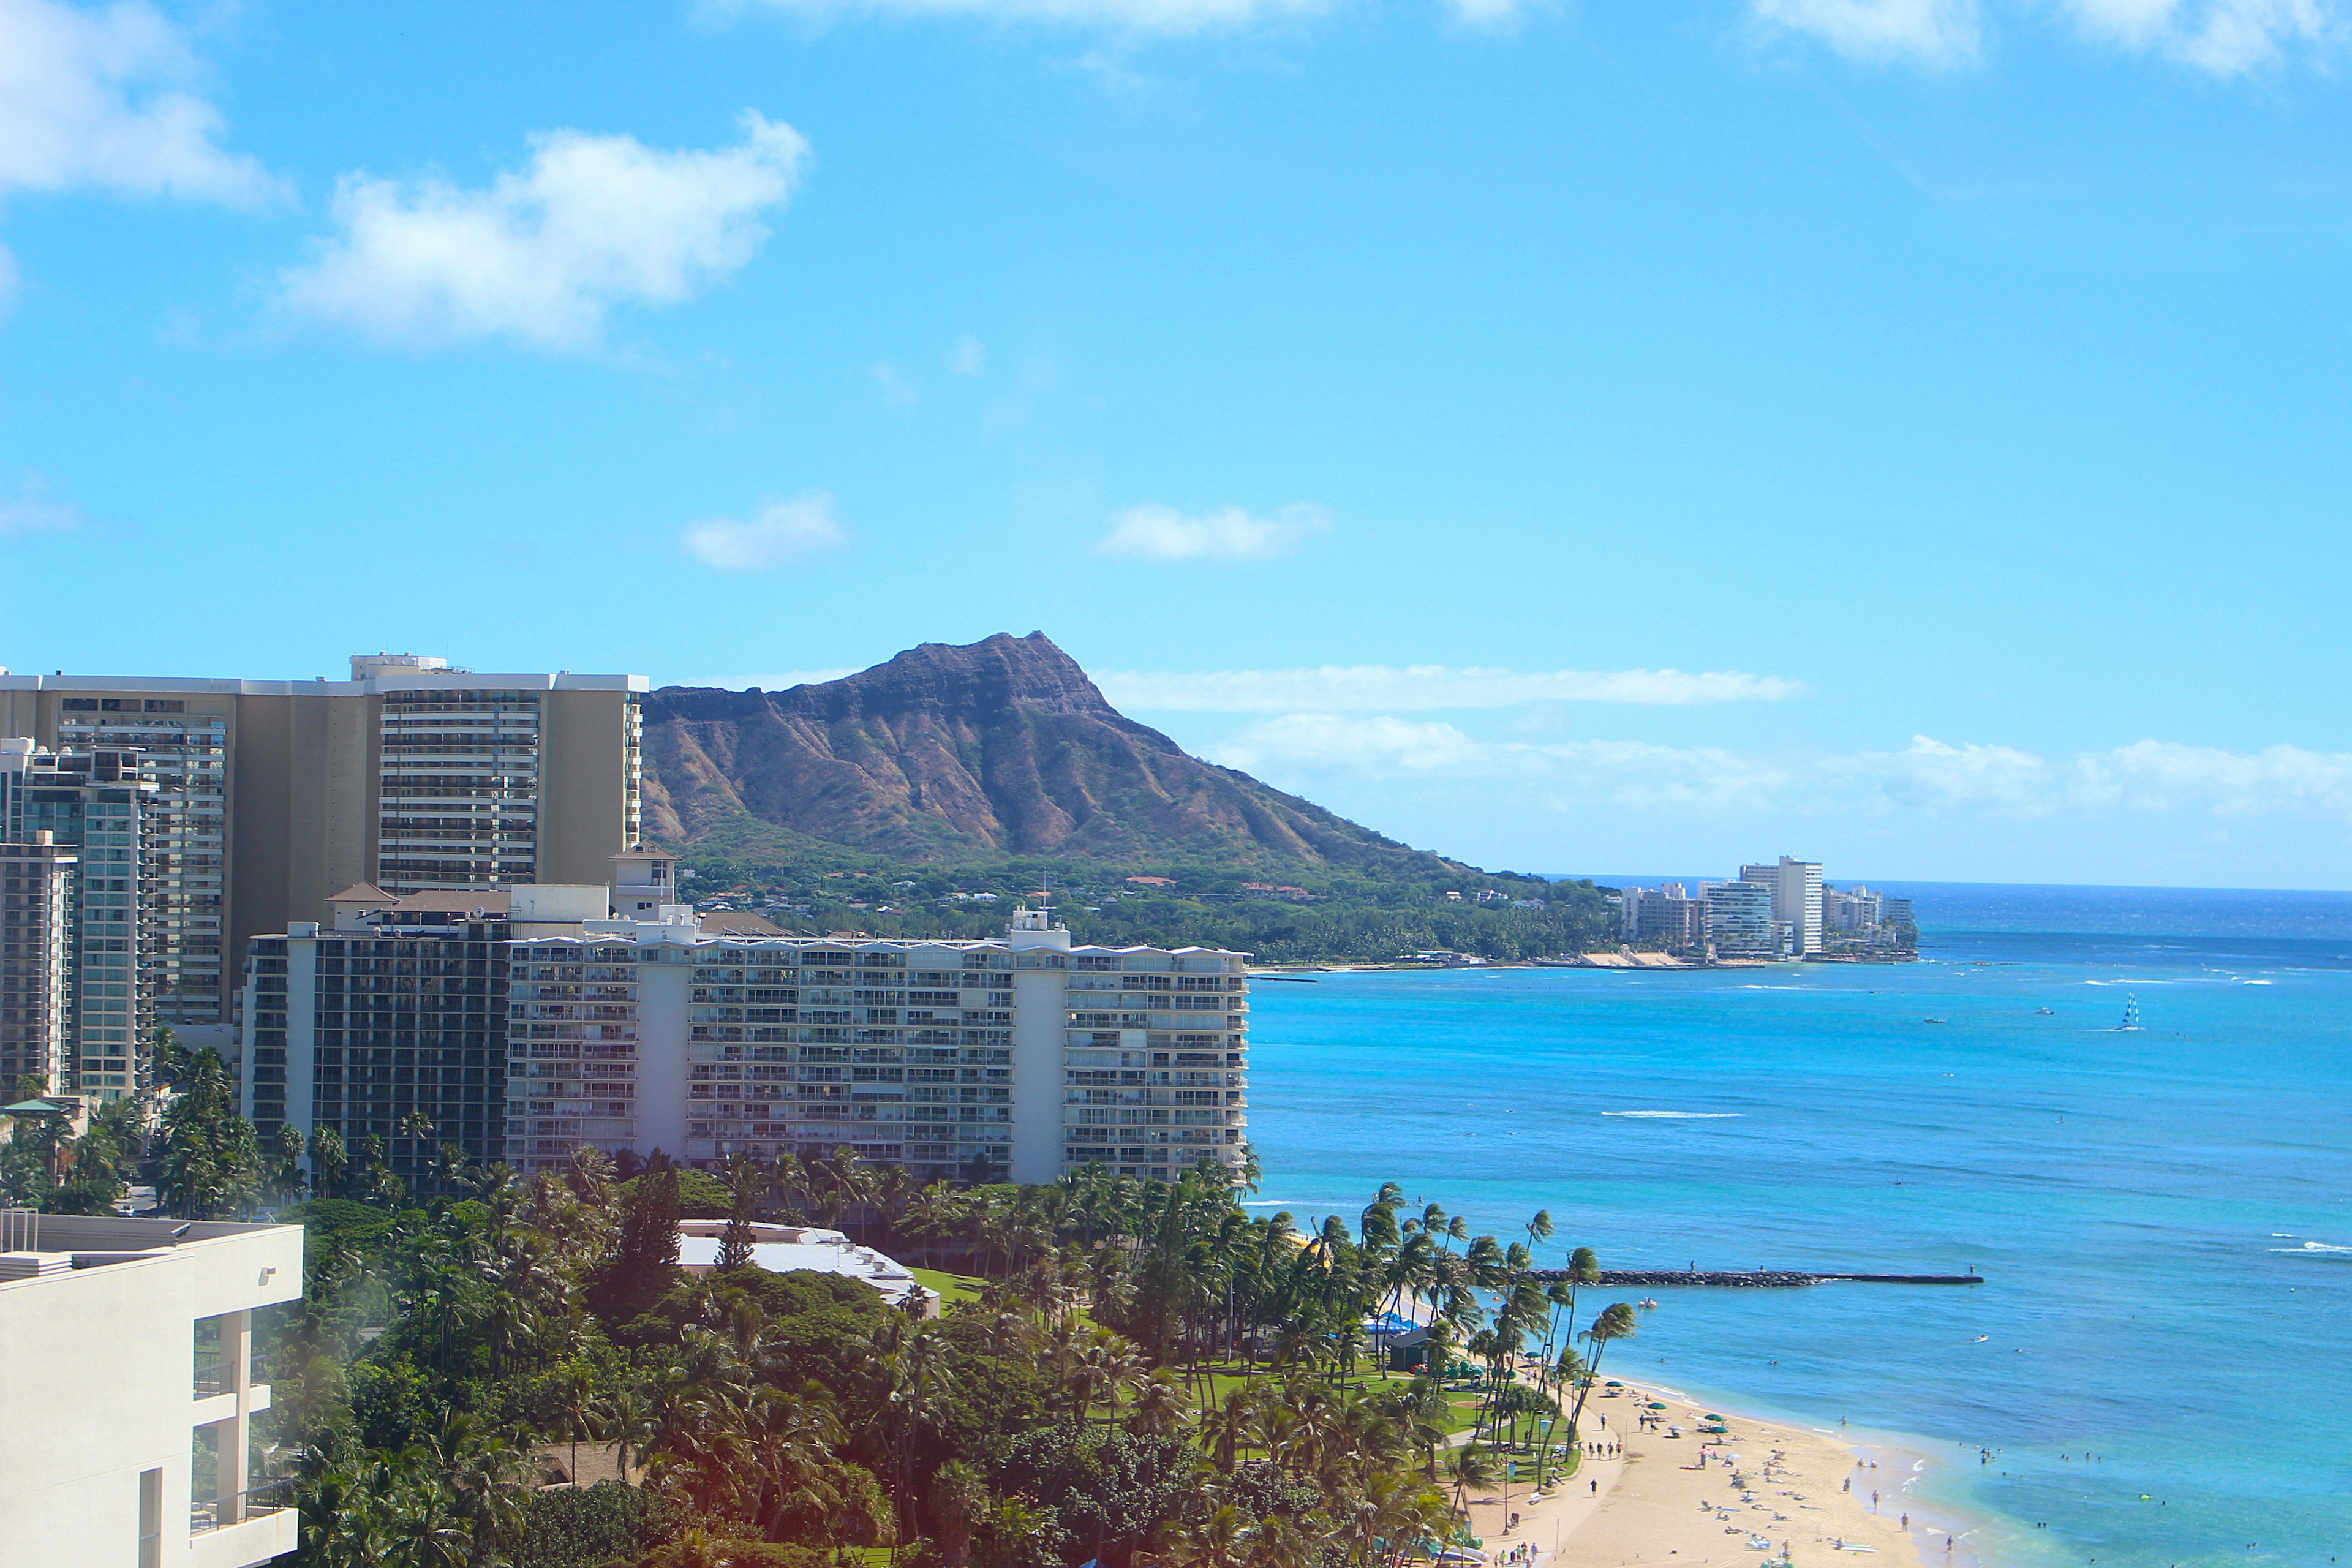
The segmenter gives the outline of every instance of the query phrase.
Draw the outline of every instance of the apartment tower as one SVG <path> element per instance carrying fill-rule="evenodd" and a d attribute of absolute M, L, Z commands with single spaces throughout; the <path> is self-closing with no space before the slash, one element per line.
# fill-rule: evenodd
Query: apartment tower
<path fill-rule="evenodd" d="M 1799 958 L 1823 951 L 1823 899 L 1821 863 L 1798 861 L 1783 854 L 1776 865 L 1742 866 L 1739 880 L 1770 889 L 1772 921 L 1787 931 L 1787 952 Z"/>

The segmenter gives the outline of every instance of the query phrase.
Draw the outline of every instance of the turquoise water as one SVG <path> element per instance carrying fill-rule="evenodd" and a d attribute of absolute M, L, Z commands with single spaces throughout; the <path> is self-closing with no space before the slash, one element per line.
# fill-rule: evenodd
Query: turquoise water
<path fill-rule="evenodd" d="M 1926 1493 L 1979 1523 L 1970 1542 L 1987 1564 L 2326 1563 L 2352 1554 L 2352 900 L 2345 896 L 1918 887 L 1927 963 L 1651 975 L 1572 971 L 1359 974 L 1254 986 L 1253 1137 L 1266 1173 L 1259 1197 L 1307 1217 L 1357 1212 L 1386 1178 L 1508 1240 L 1539 1206 L 1559 1226 L 1546 1258 L 1591 1244 L 1607 1266 L 1979 1273 L 1975 1288 L 1832 1284 L 1794 1290 L 1655 1289 L 1661 1306 L 1609 1358 L 1625 1370 L 1764 1414 L 1902 1434 L 1941 1463 Z M 2143 1028 L 2118 1033 L 2127 992 L 2138 999 Z"/>

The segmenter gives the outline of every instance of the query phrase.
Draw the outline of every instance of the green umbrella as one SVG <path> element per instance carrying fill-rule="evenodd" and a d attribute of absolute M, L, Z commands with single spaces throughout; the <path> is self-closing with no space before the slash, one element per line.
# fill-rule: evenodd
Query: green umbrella
<path fill-rule="evenodd" d="M 1653 1402 L 1648 1405 L 1647 1408 L 1654 1410 L 1663 1411 L 1669 1408 L 1667 1405 L 1662 1402 Z"/>
<path fill-rule="evenodd" d="M 1604 1386 L 1611 1388 L 1622 1388 L 1623 1385 L 1621 1381 L 1612 1380 L 1606 1383 Z"/>

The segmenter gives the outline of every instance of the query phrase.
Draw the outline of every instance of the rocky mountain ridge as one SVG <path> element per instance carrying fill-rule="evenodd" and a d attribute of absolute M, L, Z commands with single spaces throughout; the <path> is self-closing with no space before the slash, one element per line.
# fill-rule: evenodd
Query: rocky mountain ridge
<path fill-rule="evenodd" d="M 809 840 L 910 861 L 946 865 L 1023 856 L 1130 864 L 1195 859 L 1271 868 L 1307 864 L 1364 871 L 1438 871 L 1448 865 L 1238 772 L 1193 758 L 1163 733 L 1120 715 L 1076 661 L 1038 631 L 1023 637 L 1000 633 L 971 645 L 924 644 L 848 678 L 773 692 L 671 686 L 648 694 L 644 709 L 647 836 L 686 847 L 718 837 L 782 851 Z"/>

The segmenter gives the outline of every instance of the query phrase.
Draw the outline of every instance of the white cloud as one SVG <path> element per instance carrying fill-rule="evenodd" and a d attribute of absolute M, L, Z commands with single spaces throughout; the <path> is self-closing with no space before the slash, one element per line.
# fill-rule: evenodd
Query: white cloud
<path fill-rule="evenodd" d="M 983 344 L 969 334 L 960 335 L 947 360 L 948 368 L 953 374 L 963 376 L 978 376 L 984 373 L 986 363 L 986 352 Z"/>
<path fill-rule="evenodd" d="M 896 367 L 887 363 L 878 363 L 872 368 L 871 375 L 885 403 L 895 408 L 912 408 L 919 400 L 917 390 Z"/>
<path fill-rule="evenodd" d="M 2010 9 L 2027 18 L 2053 9 L 2072 18 L 2079 31 L 2095 42 L 2165 56 L 2217 75 L 2234 75 L 2276 63 L 2293 51 L 2340 54 L 2352 37 L 2352 5 L 2346 0 L 2011 0 Z M 1751 16 L 1772 29 L 1816 37 L 1850 59 L 1946 66 L 1966 63 L 1981 53 L 1987 22 L 1979 0 L 1750 0 Z"/>
<path fill-rule="evenodd" d="M 1800 695 L 1805 688 L 1793 679 L 1737 672 L 1687 673 L 1676 670 L 1533 671 L 1431 665 L 1408 667 L 1366 666 L 1196 672 L 1109 671 L 1097 676 L 1097 683 L 1118 707 L 1145 712 L 1320 713 L 1486 709 L 1561 701 L 1677 705 L 1780 700 Z"/>
<path fill-rule="evenodd" d="M 182 29 L 144 0 L 127 0 L 87 9 L 47 0 L 0 0 L 0 193 L 92 188 L 135 195 L 163 195 L 252 207 L 283 196 L 283 186 L 249 157 L 226 152 L 219 144 L 225 121 L 217 108 L 193 89 L 205 73 Z"/>
<path fill-rule="evenodd" d="M 1975 0 L 1753 0 L 1753 15 L 1773 27 L 1816 37 L 1847 58 L 1867 60 L 1896 59 L 1928 65 L 1951 65 L 1971 58 L 1979 48 L 1980 23 Z"/>
<path fill-rule="evenodd" d="M 2130 47 L 2159 53 L 2218 75 L 2236 74 L 2273 63 L 2294 46 L 2340 46 L 2347 37 L 2347 14 L 2342 0 L 2061 0 L 2086 33 Z"/>
<path fill-rule="evenodd" d="M 90 520 L 83 509 L 72 501 L 51 499 L 46 479 L 38 472 L 27 471 L 22 476 L 16 495 L 0 497 L 0 540 L 74 531 L 89 527 Z"/>
<path fill-rule="evenodd" d="M 650 150 L 632 137 L 558 131 L 533 135 L 528 167 L 499 174 L 487 189 L 465 189 L 435 175 L 410 184 L 354 172 L 341 178 L 333 205 L 340 233 L 319 243 L 311 262 L 283 274 L 281 300 L 294 313 L 354 329 L 380 341 L 422 347 L 499 336 L 550 350 L 582 350 L 600 343 L 608 312 L 624 302 L 676 303 L 744 267 L 767 236 L 763 216 L 786 200 L 808 153 L 807 142 L 791 127 L 746 110 L 741 142 L 709 152 Z"/>
<path fill-rule="evenodd" d="M 2227 817 L 2302 813 L 2352 818 L 2352 754 L 2315 752 L 2280 743 L 2249 754 L 2151 741 L 2076 758 L 2070 781 L 2074 797 L 2084 802 L 2120 804 L 2136 809 L 2162 810 L 2198 805 Z"/>
<path fill-rule="evenodd" d="M 19 281 L 19 272 L 12 252 L 4 245 L 0 245 L 0 318 L 5 318 L 12 305 Z"/>
<path fill-rule="evenodd" d="M 1328 776 L 1481 780 L 1517 784 L 1563 807 L 1601 802 L 1623 807 L 1707 814 L 1769 810 L 1805 815 L 1977 814 L 2031 818 L 2117 810 L 2203 814 L 2217 817 L 2300 816 L 2352 824 L 2352 754 L 2279 745 L 2247 753 L 2148 741 L 2053 762 L 2021 749 L 1985 743 L 1951 744 L 1921 735 L 1899 751 L 1780 754 L 1621 742 L 1535 742 L 1479 740 L 1445 722 L 1293 713 L 1250 726 L 1210 751 L 1214 760 L 1285 783 Z"/>
<path fill-rule="evenodd" d="M 1291 553 L 1311 536 L 1328 531 L 1332 523 L 1326 509 L 1303 503 L 1286 507 L 1271 516 L 1261 516 L 1233 506 L 1191 516 L 1166 506 L 1146 503 L 1114 515 L 1110 530 L 1096 547 L 1097 553 L 1114 557 L 1162 562 L 1259 560 Z"/>
<path fill-rule="evenodd" d="M 896 17 L 967 17 L 1003 22 L 1025 22 L 1139 34 L 1178 35 L 1230 29 L 1269 19 L 1316 14 L 1324 8 L 1323 0 L 720 0 L 721 9 L 739 10 L 753 5 L 822 20 L 853 13 Z"/>
<path fill-rule="evenodd" d="M 686 552 L 710 567 L 731 572 L 762 571 L 797 563 L 845 546 L 849 535 L 834 514 L 831 494 L 813 491 L 791 500 L 765 502 L 750 520 L 709 519 L 688 523 L 682 535 Z"/>

